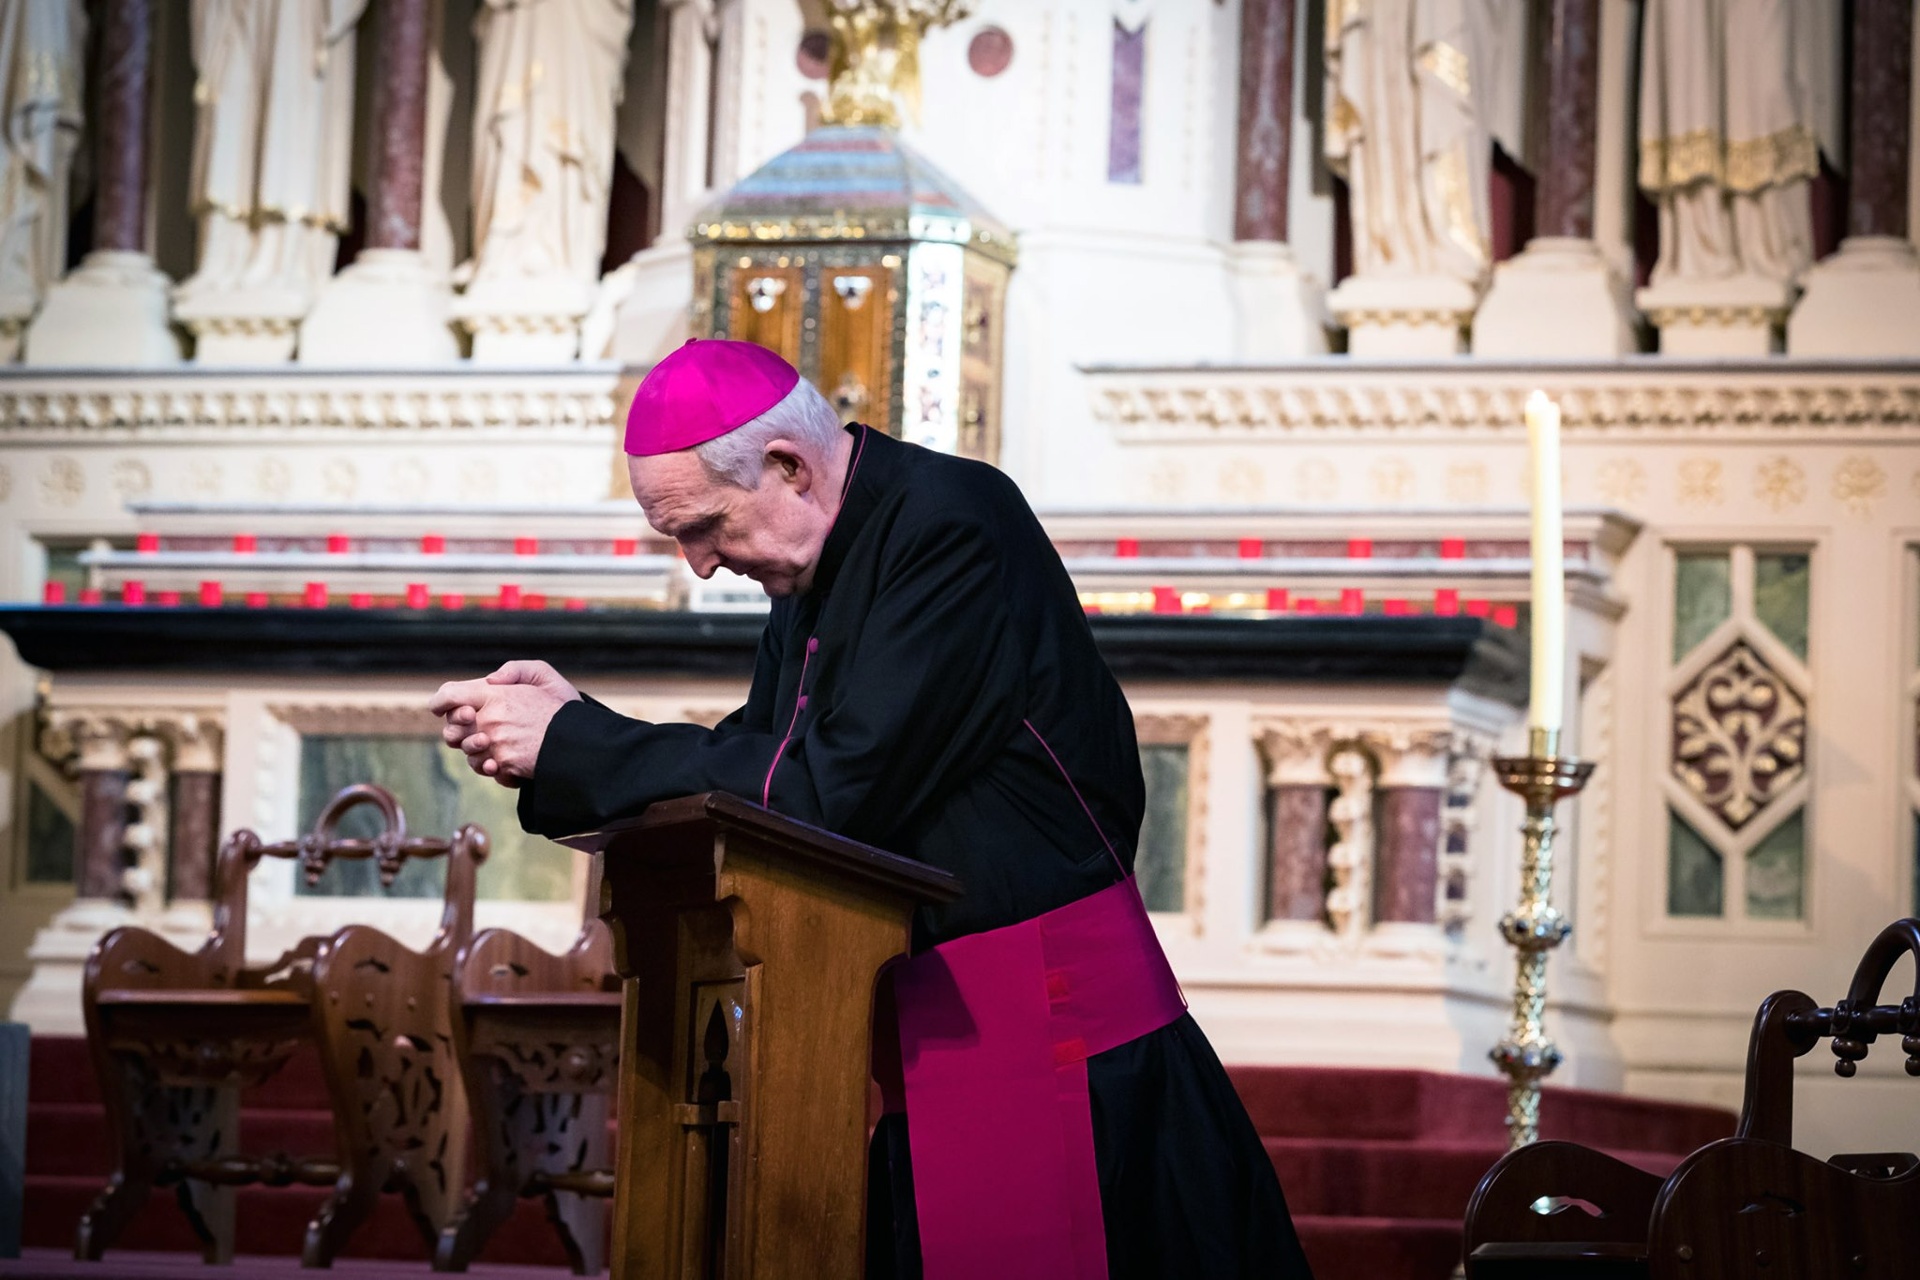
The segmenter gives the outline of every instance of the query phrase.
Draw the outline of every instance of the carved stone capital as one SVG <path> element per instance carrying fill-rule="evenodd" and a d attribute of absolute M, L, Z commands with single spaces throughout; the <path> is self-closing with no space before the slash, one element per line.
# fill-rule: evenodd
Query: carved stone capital
<path fill-rule="evenodd" d="M 90 709 L 50 709 L 43 714 L 39 749 L 48 759 L 65 764 L 72 772 L 128 771 L 133 765 L 127 747 L 137 725 L 136 719 L 123 713 Z"/>
<path fill-rule="evenodd" d="M 171 770 L 176 773 L 217 773 L 222 771 L 222 750 L 224 742 L 224 726 L 218 719 L 203 712 L 182 711 L 160 713 L 151 722 L 158 735 L 166 741 L 171 751 Z"/>

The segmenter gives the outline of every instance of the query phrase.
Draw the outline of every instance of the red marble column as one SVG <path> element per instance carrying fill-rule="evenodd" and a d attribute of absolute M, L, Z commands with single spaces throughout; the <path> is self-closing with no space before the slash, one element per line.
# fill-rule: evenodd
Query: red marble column
<path fill-rule="evenodd" d="M 1438 872 L 1443 791 L 1436 787 L 1385 787 L 1379 791 L 1374 880 L 1374 919 L 1378 922 L 1432 923 L 1436 919 Z"/>
<path fill-rule="evenodd" d="M 1317 922 L 1324 919 L 1327 867 L 1327 791 L 1322 785 L 1275 785 L 1268 789 L 1268 920 Z"/>
<path fill-rule="evenodd" d="M 1908 234 L 1913 60 L 1914 0 L 1853 0 L 1849 202 L 1848 227 L 1850 235 L 1903 237 Z"/>
<path fill-rule="evenodd" d="M 124 769 L 83 769 L 78 772 L 82 816 L 76 832 L 75 883 L 78 898 L 110 899 L 122 897 L 122 872 L 127 863 L 124 847 L 128 807 L 125 793 L 132 773 Z"/>
<path fill-rule="evenodd" d="M 213 897 L 222 778 L 219 773 L 199 771 L 176 771 L 171 778 L 169 809 L 169 898 L 203 900 Z"/>
<path fill-rule="evenodd" d="M 98 118 L 96 126 L 96 161 L 98 170 L 94 243 L 95 249 L 144 252 L 146 247 L 147 135 L 153 40 L 152 0 L 105 0 L 101 21 L 98 67 Z"/>
<path fill-rule="evenodd" d="M 1242 16 L 1237 168 L 1235 202 L 1235 239 L 1285 242 L 1288 234 L 1288 174 L 1293 113 L 1293 77 L 1295 0 L 1245 0 Z"/>
<path fill-rule="evenodd" d="M 1542 236 L 1591 239 L 1594 221 L 1598 100 L 1599 0 L 1553 0 L 1546 10 L 1545 57 L 1545 110 L 1542 171 L 1538 179 L 1535 234 Z"/>
<path fill-rule="evenodd" d="M 378 0 L 377 69 L 379 92 L 376 175 L 369 205 L 368 247 L 376 249 L 417 249 L 420 245 L 430 48 L 433 35 L 429 0 Z"/>

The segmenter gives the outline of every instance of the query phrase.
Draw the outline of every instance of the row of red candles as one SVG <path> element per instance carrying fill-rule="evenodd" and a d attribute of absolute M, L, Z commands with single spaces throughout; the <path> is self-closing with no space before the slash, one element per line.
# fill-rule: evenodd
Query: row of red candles
<path fill-rule="evenodd" d="M 444 535 L 429 533 L 421 535 L 419 551 L 423 554 L 443 554 L 447 549 Z M 136 536 L 136 553 L 157 553 L 161 550 L 159 534 L 143 531 Z M 348 554 L 353 550 L 351 537 L 336 533 L 327 535 L 326 549 L 329 554 Z M 255 553 L 258 549 L 257 537 L 250 533 L 237 533 L 232 536 L 232 551 L 236 553 Z M 638 539 L 621 538 L 612 540 L 612 554 L 619 556 L 636 556 L 639 550 Z M 532 537 L 514 537 L 514 554 L 528 556 L 539 554 L 539 539 Z"/>
<path fill-rule="evenodd" d="M 1360 588 L 1344 588 L 1337 601 L 1306 597 L 1293 600 L 1287 588 L 1273 588 L 1264 593 L 1267 613 L 1358 615 L 1366 612 L 1366 597 Z M 1466 615 L 1489 618 L 1498 625 L 1511 628 L 1517 625 L 1517 606 L 1496 604 L 1484 599 L 1461 600 L 1456 589 L 1445 588 L 1435 591 L 1431 609 L 1435 616 Z M 474 597 L 473 604 L 483 608 L 542 610 L 550 605 L 547 595 L 522 592 L 517 584 L 503 584 L 495 597 Z M 178 591 L 154 592 L 151 602 L 142 581 L 126 580 L 120 590 L 122 605 L 176 607 L 183 602 Z M 1211 611 L 1205 608 L 1189 610 L 1177 588 L 1154 586 L 1152 612 L 1162 614 Z M 306 608 L 327 608 L 333 596 L 325 582 L 307 582 L 300 603 Z M 401 598 L 356 591 L 347 597 L 350 608 L 396 607 Z M 223 584 L 211 580 L 201 582 L 196 602 L 203 607 L 221 607 L 227 602 Z M 416 610 L 432 607 L 433 597 L 426 583 L 407 583 L 404 606 Z M 1391 597 L 1380 602 L 1385 616 L 1410 616 L 1418 612 L 1411 600 Z M 65 584 L 55 581 L 45 584 L 44 603 L 55 605 L 67 603 Z M 269 592 L 251 591 L 243 596 L 246 607 L 264 608 L 272 604 Z M 445 609 L 465 608 L 469 599 L 462 593 L 442 593 L 439 603 Z M 78 603 L 95 606 L 104 602 L 103 593 L 95 587 L 81 591 Z M 569 610 L 586 609 L 585 598 L 566 597 L 560 607 Z M 1100 607 L 1090 605 L 1087 612 L 1100 612 Z"/>
<path fill-rule="evenodd" d="M 1256 559 L 1265 556 L 1266 544 L 1261 538 L 1238 539 L 1238 553 L 1241 558 Z M 1440 539 L 1441 559 L 1465 559 L 1466 540 L 1457 538 Z M 1347 541 L 1347 558 L 1364 559 L 1373 557 L 1372 539 L 1354 538 Z M 421 554 L 443 554 L 446 549 L 444 535 L 430 533 L 420 536 Z M 1141 542 L 1134 538 L 1121 538 L 1115 542 L 1115 555 L 1120 558 L 1139 558 Z M 232 550 L 237 553 L 257 552 L 257 537 L 250 533 L 235 533 L 232 539 Z M 327 536 L 327 553 L 346 554 L 353 550 L 349 535 L 335 533 Z M 144 532 L 136 536 L 136 552 L 156 553 L 161 550 L 158 533 Z M 539 555 L 539 539 L 532 537 L 514 537 L 513 542 L 515 555 Z M 613 554 L 620 556 L 638 555 L 638 540 L 622 538 L 612 541 Z"/>

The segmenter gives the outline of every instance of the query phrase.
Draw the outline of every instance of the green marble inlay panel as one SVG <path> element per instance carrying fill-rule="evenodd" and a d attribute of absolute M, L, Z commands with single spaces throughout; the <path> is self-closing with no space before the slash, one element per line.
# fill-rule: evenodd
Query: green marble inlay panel
<path fill-rule="evenodd" d="M 1136 882 L 1149 911 L 1176 912 L 1184 910 L 1189 791 L 1189 748 L 1183 744 L 1142 745 L 1140 752 L 1146 790 L 1146 809 L 1135 861 Z"/>
<path fill-rule="evenodd" d="M 1808 652 L 1810 558 L 1804 553 L 1781 554 L 1765 553 L 1755 555 L 1754 609 L 1759 621 L 1804 661 Z"/>
<path fill-rule="evenodd" d="M 1677 662 L 1688 654 L 1731 614 L 1731 577 L 1729 556 L 1724 553 L 1685 553 L 1677 557 L 1675 583 L 1673 660 Z"/>
<path fill-rule="evenodd" d="M 1720 917 L 1724 910 L 1724 870 L 1720 854 L 1677 814 L 1669 810 L 1668 881 L 1668 914 L 1677 917 Z"/>
<path fill-rule="evenodd" d="M 27 790 L 27 837 L 26 880 L 30 883 L 73 883 L 77 835 L 75 822 L 37 783 L 29 782 Z"/>
<path fill-rule="evenodd" d="M 1805 846 L 1804 810 L 1798 810 L 1769 832 L 1747 855 L 1746 882 L 1747 916 L 1754 919 L 1798 920 L 1803 917 Z"/>
<path fill-rule="evenodd" d="M 413 835 L 447 836 L 462 823 L 474 823 L 488 831 L 492 853 L 479 870 L 477 893 L 483 899 L 560 901 L 572 895 L 572 851 L 522 831 L 515 815 L 517 793 L 471 772 L 461 753 L 435 740 L 380 736 L 310 736 L 302 739 L 299 830 L 310 830 L 324 804 L 343 786 L 372 781 L 394 792 Z M 322 896 L 433 897 L 444 892 L 444 859 L 409 860 L 389 891 L 380 888 L 377 870 L 371 861 L 337 862 L 311 890 L 296 876 L 297 892 Z M 379 827 L 376 812 L 364 807 L 349 814 L 340 827 L 341 836 L 371 837 Z"/>

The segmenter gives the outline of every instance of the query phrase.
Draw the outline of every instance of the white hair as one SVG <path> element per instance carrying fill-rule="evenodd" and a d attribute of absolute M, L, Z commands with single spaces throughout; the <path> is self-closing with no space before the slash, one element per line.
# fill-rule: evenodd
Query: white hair
<path fill-rule="evenodd" d="M 747 490 L 757 489 L 765 468 L 765 450 L 769 443 L 782 438 L 815 452 L 822 458 L 828 455 L 844 428 L 837 411 L 804 376 L 785 397 L 758 417 L 721 436 L 696 446 L 694 451 L 711 478 Z"/>

